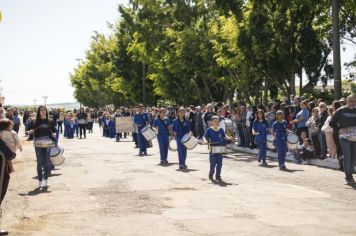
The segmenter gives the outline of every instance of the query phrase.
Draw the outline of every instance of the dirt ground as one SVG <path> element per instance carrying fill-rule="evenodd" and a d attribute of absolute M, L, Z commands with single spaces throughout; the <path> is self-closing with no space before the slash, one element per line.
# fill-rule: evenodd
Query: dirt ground
<path fill-rule="evenodd" d="M 345 184 L 343 172 L 311 166 L 286 163 L 290 171 L 284 172 L 279 171 L 276 163 L 271 161 L 268 168 L 258 167 L 254 156 L 238 153 L 230 155 L 225 158 L 222 172 L 223 184 L 208 180 L 209 165 L 207 147 L 199 146 L 194 150 L 188 152 L 187 164 L 190 168 L 183 172 L 178 170 L 176 151 L 169 153 L 170 166 L 165 167 L 159 166 L 158 144 L 154 141 L 154 147 L 148 149 L 149 157 L 139 157 L 130 136 L 117 144 L 114 140 L 101 137 L 98 127 L 95 127 L 94 134 L 88 134 L 86 139 L 60 140 L 60 146 L 65 148 L 66 163 L 53 172 L 49 180 L 50 188 L 46 191 L 37 191 L 36 168 L 34 149 L 31 143 L 24 141 L 24 151 L 20 153 L 14 163 L 16 172 L 11 175 L 10 187 L 3 205 L 2 228 L 10 231 L 11 235 L 175 235 L 356 235 L 356 190 Z"/>

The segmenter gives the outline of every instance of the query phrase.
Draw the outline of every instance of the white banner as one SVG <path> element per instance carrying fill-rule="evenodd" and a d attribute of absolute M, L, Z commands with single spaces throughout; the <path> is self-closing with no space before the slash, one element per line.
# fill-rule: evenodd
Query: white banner
<path fill-rule="evenodd" d="M 133 132 L 133 117 L 116 117 L 115 119 L 116 129 L 116 133 L 126 133 Z"/>

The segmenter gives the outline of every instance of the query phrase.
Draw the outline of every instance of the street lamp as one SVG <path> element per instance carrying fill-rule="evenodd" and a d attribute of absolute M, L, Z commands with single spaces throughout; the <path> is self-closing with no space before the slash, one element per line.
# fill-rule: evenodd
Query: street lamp
<path fill-rule="evenodd" d="M 44 104 L 46 107 L 46 98 L 47 100 L 48 96 L 42 96 L 42 97 L 44 100 Z"/>

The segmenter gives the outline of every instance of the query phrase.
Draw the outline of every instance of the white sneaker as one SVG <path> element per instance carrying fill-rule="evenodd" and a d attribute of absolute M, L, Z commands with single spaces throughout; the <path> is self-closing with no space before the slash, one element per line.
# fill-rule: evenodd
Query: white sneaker
<path fill-rule="evenodd" d="M 48 187 L 49 185 L 48 184 L 48 180 L 44 180 L 43 183 L 43 187 Z"/>

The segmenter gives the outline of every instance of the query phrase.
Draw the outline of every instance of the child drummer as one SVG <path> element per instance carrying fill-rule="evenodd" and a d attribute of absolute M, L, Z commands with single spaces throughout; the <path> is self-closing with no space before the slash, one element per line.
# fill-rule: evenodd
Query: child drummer
<path fill-rule="evenodd" d="M 211 127 L 207 129 L 204 135 L 204 139 L 205 143 L 209 143 L 210 147 L 210 155 L 209 153 L 210 166 L 209 179 L 213 180 L 213 176 L 216 168 L 216 180 L 221 181 L 222 181 L 221 176 L 222 163 L 222 159 L 223 157 L 221 153 L 212 153 L 212 146 L 226 146 L 226 140 L 233 140 L 233 138 L 226 135 L 223 129 L 218 127 L 220 123 L 219 121 L 219 117 L 214 115 L 211 119 L 212 125 Z"/>

